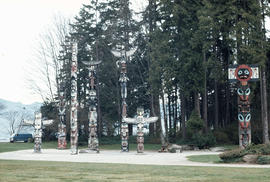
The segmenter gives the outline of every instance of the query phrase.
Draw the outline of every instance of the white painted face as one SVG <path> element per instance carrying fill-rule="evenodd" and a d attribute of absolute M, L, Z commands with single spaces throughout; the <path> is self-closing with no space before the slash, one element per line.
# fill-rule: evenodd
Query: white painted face
<path fill-rule="evenodd" d="M 143 128 L 144 124 L 143 123 L 139 123 L 136 125 L 139 127 L 137 128 L 141 130 Z"/>
<path fill-rule="evenodd" d="M 35 127 L 34 125 L 35 129 L 41 129 L 42 124 L 41 123 L 41 119 L 39 120 L 35 120 Z"/>
<path fill-rule="evenodd" d="M 35 116 L 35 118 L 34 125 L 35 129 L 41 129 L 41 128 L 42 122 L 41 124 L 42 121 L 41 120 L 42 114 L 41 113 L 37 113 Z"/>
<path fill-rule="evenodd" d="M 143 116 L 144 112 L 144 109 L 140 107 L 138 108 L 137 109 L 137 115 L 139 116 Z"/>

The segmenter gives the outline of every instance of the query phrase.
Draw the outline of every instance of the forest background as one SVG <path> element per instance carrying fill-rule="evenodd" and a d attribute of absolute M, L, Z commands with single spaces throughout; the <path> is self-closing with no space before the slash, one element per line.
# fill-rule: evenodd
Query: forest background
<path fill-rule="evenodd" d="M 127 101 L 129 117 L 135 117 L 137 107 L 142 106 L 150 116 L 156 116 L 160 118 L 158 122 L 149 126 L 149 134 L 154 142 L 174 142 L 178 143 L 202 140 L 205 146 L 212 142 L 238 144 L 237 96 L 236 90 L 237 84 L 228 83 L 228 66 L 234 64 L 254 64 L 260 66 L 260 75 L 261 81 L 250 83 L 251 91 L 251 107 L 252 143 L 269 143 L 268 129 L 269 115 L 269 91 L 270 49 L 265 26 L 266 21 L 269 16 L 269 0 L 263 0 L 205 0 L 201 1 L 187 0 L 148 0 L 148 4 L 144 10 L 135 14 L 131 8 L 129 0 L 112 0 L 104 1 L 90 0 L 89 4 L 85 4 L 72 22 L 60 18 L 40 43 L 40 57 L 43 62 L 43 75 L 46 81 L 46 93 L 36 84 L 35 90 L 42 96 L 44 103 L 42 110 L 44 116 L 58 120 L 58 112 L 57 107 L 60 84 L 64 84 L 67 107 L 66 116 L 67 131 L 69 131 L 70 70 L 71 66 L 71 38 L 78 40 L 78 97 L 80 105 L 78 118 L 79 126 L 84 125 L 81 132 L 88 137 L 88 124 L 86 103 L 87 97 L 88 71 L 81 61 L 98 60 L 102 61 L 97 70 L 98 120 L 98 135 L 111 137 L 119 134 L 119 127 L 121 123 L 121 100 L 119 80 L 120 69 L 117 65 L 119 59 L 110 52 L 116 49 L 127 50 L 136 50 L 133 56 L 129 58 L 127 65 L 127 75 L 129 79 L 127 86 L 128 93 Z M 57 122 L 52 126 L 45 129 L 46 139 L 51 139 L 52 133 L 57 132 Z M 131 134 L 133 126 L 128 126 Z M 87 137 L 81 137 L 84 141 Z"/>

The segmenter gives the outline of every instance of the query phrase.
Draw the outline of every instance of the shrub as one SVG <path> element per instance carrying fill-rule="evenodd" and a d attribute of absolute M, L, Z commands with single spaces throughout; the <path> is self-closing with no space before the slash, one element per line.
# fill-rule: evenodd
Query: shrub
<path fill-rule="evenodd" d="M 264 156 L 259 156 L 256 163 L 259 164 L 270 164 L 270 156 L 268 155 L 262 155 Z"/>
<path fill-rule="evenodd" d="M 224 162 L 238 162 L 242 161 L 242 157 L 247 154 L 245 151 L 246 150 L 239 149 L 235 149 L 233 150 L 227 151 L 223 153 L 222 152 L 219 156 L 223 161 Z"/>
<path fill-rule="evenodd" d="M 205 135 L 197 133 L 193 135 L 191 141 L 192 144 L 200 149 L 210 148 L 210 147 L 215 145 L 216 144 L 216 140 L 213 134 L 211 133 Z"/>
<path fill-rule="evenodd" d="M 201 131 L 202 130 L 204 126 L 204 122 L 203 121 L 195 111 L 192 111 L 191 115 L 188 121 L 187 122 L 187 130 L 191 131 L 192 133 Z"/>
<path fill-rule="evenodd" d="M 219 155 L 220 158 L 225 162 L 237 162 L 241 161 L 243 156 L 248 154 L 265 155 L 270 155 L 270 145 L 262 144 L 256 145 L 252 144 L 243 149 L 234 149 L 236 150 L 227 151 Z M 261 158 L 259 162 L 257 160 L 257 163 L 265 161 L 266 161 L 266 158 L 263 158 L 262 160 Z M 270 160 L 270 157 L 269 158 Z M 259 161 L 259 158 L 258 159 Z"/>
<path fill-rule="evenodd" d="M 252 144 L 248 146 L 244 149 L 248 154 L 266 155 L 270 155 L 270 145 L 262 144 L 256 145 Z"/>
<path fill-rule="evenodd" d="M 204 122 L 195 111 L 192 111 L 191 115 L 188 121 L 187 122 L 187 139 L 190 141 L 186 142 L 197 147 L 200 149 L 208 148 L 215 145 L 216 144 L 216 140 L 213 134 L 211 133 L 203 134 L 202 129 L 203 131 L 204 126 Z"/>

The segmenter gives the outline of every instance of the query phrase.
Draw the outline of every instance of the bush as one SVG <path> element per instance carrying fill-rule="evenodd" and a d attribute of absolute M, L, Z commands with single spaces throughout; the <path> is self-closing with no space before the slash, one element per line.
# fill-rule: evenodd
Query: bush
<path fill-rule="evenodd" d="M 270 156 L 268 155 L 262 155 L 264 156 L 259 156 L 256 163 L 259 164 L 270 164 Z"/>
<path fill-rule="evenodd" d="M 204 122 L 195 111 L 192 111 L 191 115 L 188 121 L 187 122 L 187 139 L 190 141 L 186 142 L 191 145 L 193 145 L 199 148 L 199 149 L 203 149 L 208 148 L 215 145 L 216 144 L 216 140 L 213 134 L 211 133 L 203 134 L 202 129 L 203 131 L 204 126 Z"/>
<path fill-rule="evenodd" d="M 195 111 L 192 111 L 191 115 L 188 121 L 187 122 L 187 130 L 191 131 L 193 133 L 197 132 L 196 133 L 202 130 L 204 126 L 204 122 L 203 121 L 198 115 Z"/>
<path fill-rule="evenodd" d="M 228 151 L 227 151 L 223 153 L 222 152 L 219 156 L 223 161 L 224 162 L 238 162 L 242 161 L 242 157 L 247 154 L 246 151 L 245 151 L 241 149 L 236 149 Z"/>
<path fill-rule="evenodd" d="M 241 161 L 243 156 L 248 154 L 263 155 L 270 155 L 270 145 L 262 144 L 256 145 L 252 144 L 243 149 L 237 149 L 229 151 L 227 151 L 219 155 L 220 158 L 225 162 L 237 162 Z M 266 161 L 266 158 L 261 158 L 259 162 L 263 162 Z M 259 160 L 259 159 L 261 156 L 257 159 Z M 269 158 L 270 160 L 270 157 Z M 258 164 L 258 161 L 257 162 Z"/>
<path fill-rule="evenodd" d="M 270 155 L 270 145 L 262 144 L 256 145 L 252 144 L 248 146 L 244 149 L 242 150 L 244 150 L 249 154 L 265 155 Z"/>
<path fill-rule="evenodd" d="M 209 148 L 215 145 L 216 144 L 216 140 L 213 134 L 211 133 L 205 135 L 197 133 L 193 135 L 191 141 L 192 144 L 200 149 L 204 149 Z"/>

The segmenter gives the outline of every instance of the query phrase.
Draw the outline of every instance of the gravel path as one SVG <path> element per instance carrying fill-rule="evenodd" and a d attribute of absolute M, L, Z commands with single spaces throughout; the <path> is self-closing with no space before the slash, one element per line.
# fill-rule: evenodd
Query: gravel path
<path fill-rule="evenodd" d="M 202 166 L 225 167 L 238 167 L 261 168 L 270 168 L 270 165 L 265 165 L 243 164 L 223 164 L 205 163 L 193 162 L 189 161 L 186 157 L 192 155 L 201 155 L 218 154 L 218 152 L 200 151 L 185 151 L 182 153 L 160 153 L 152 151 L 147 151 L 143 154 L 138 154 L 134 151 L 126 153 L 121 153 L 120 151 L 112 150 L 108 150 L 102 151 L 98 154 L 94 153 L 80 153 L 77 155 L 71 155 L 69 150 L 43 149 L 41 154 L 33 153 L 33 150 L 25 150 L 10 152 L 0 153 L 0 159 L 15 160 L 26 160 L 49 161 L 56 161 L 77 162 L 104 163 L 132 164 L 157 165 L 166 165 L 189 166 Z"/>

